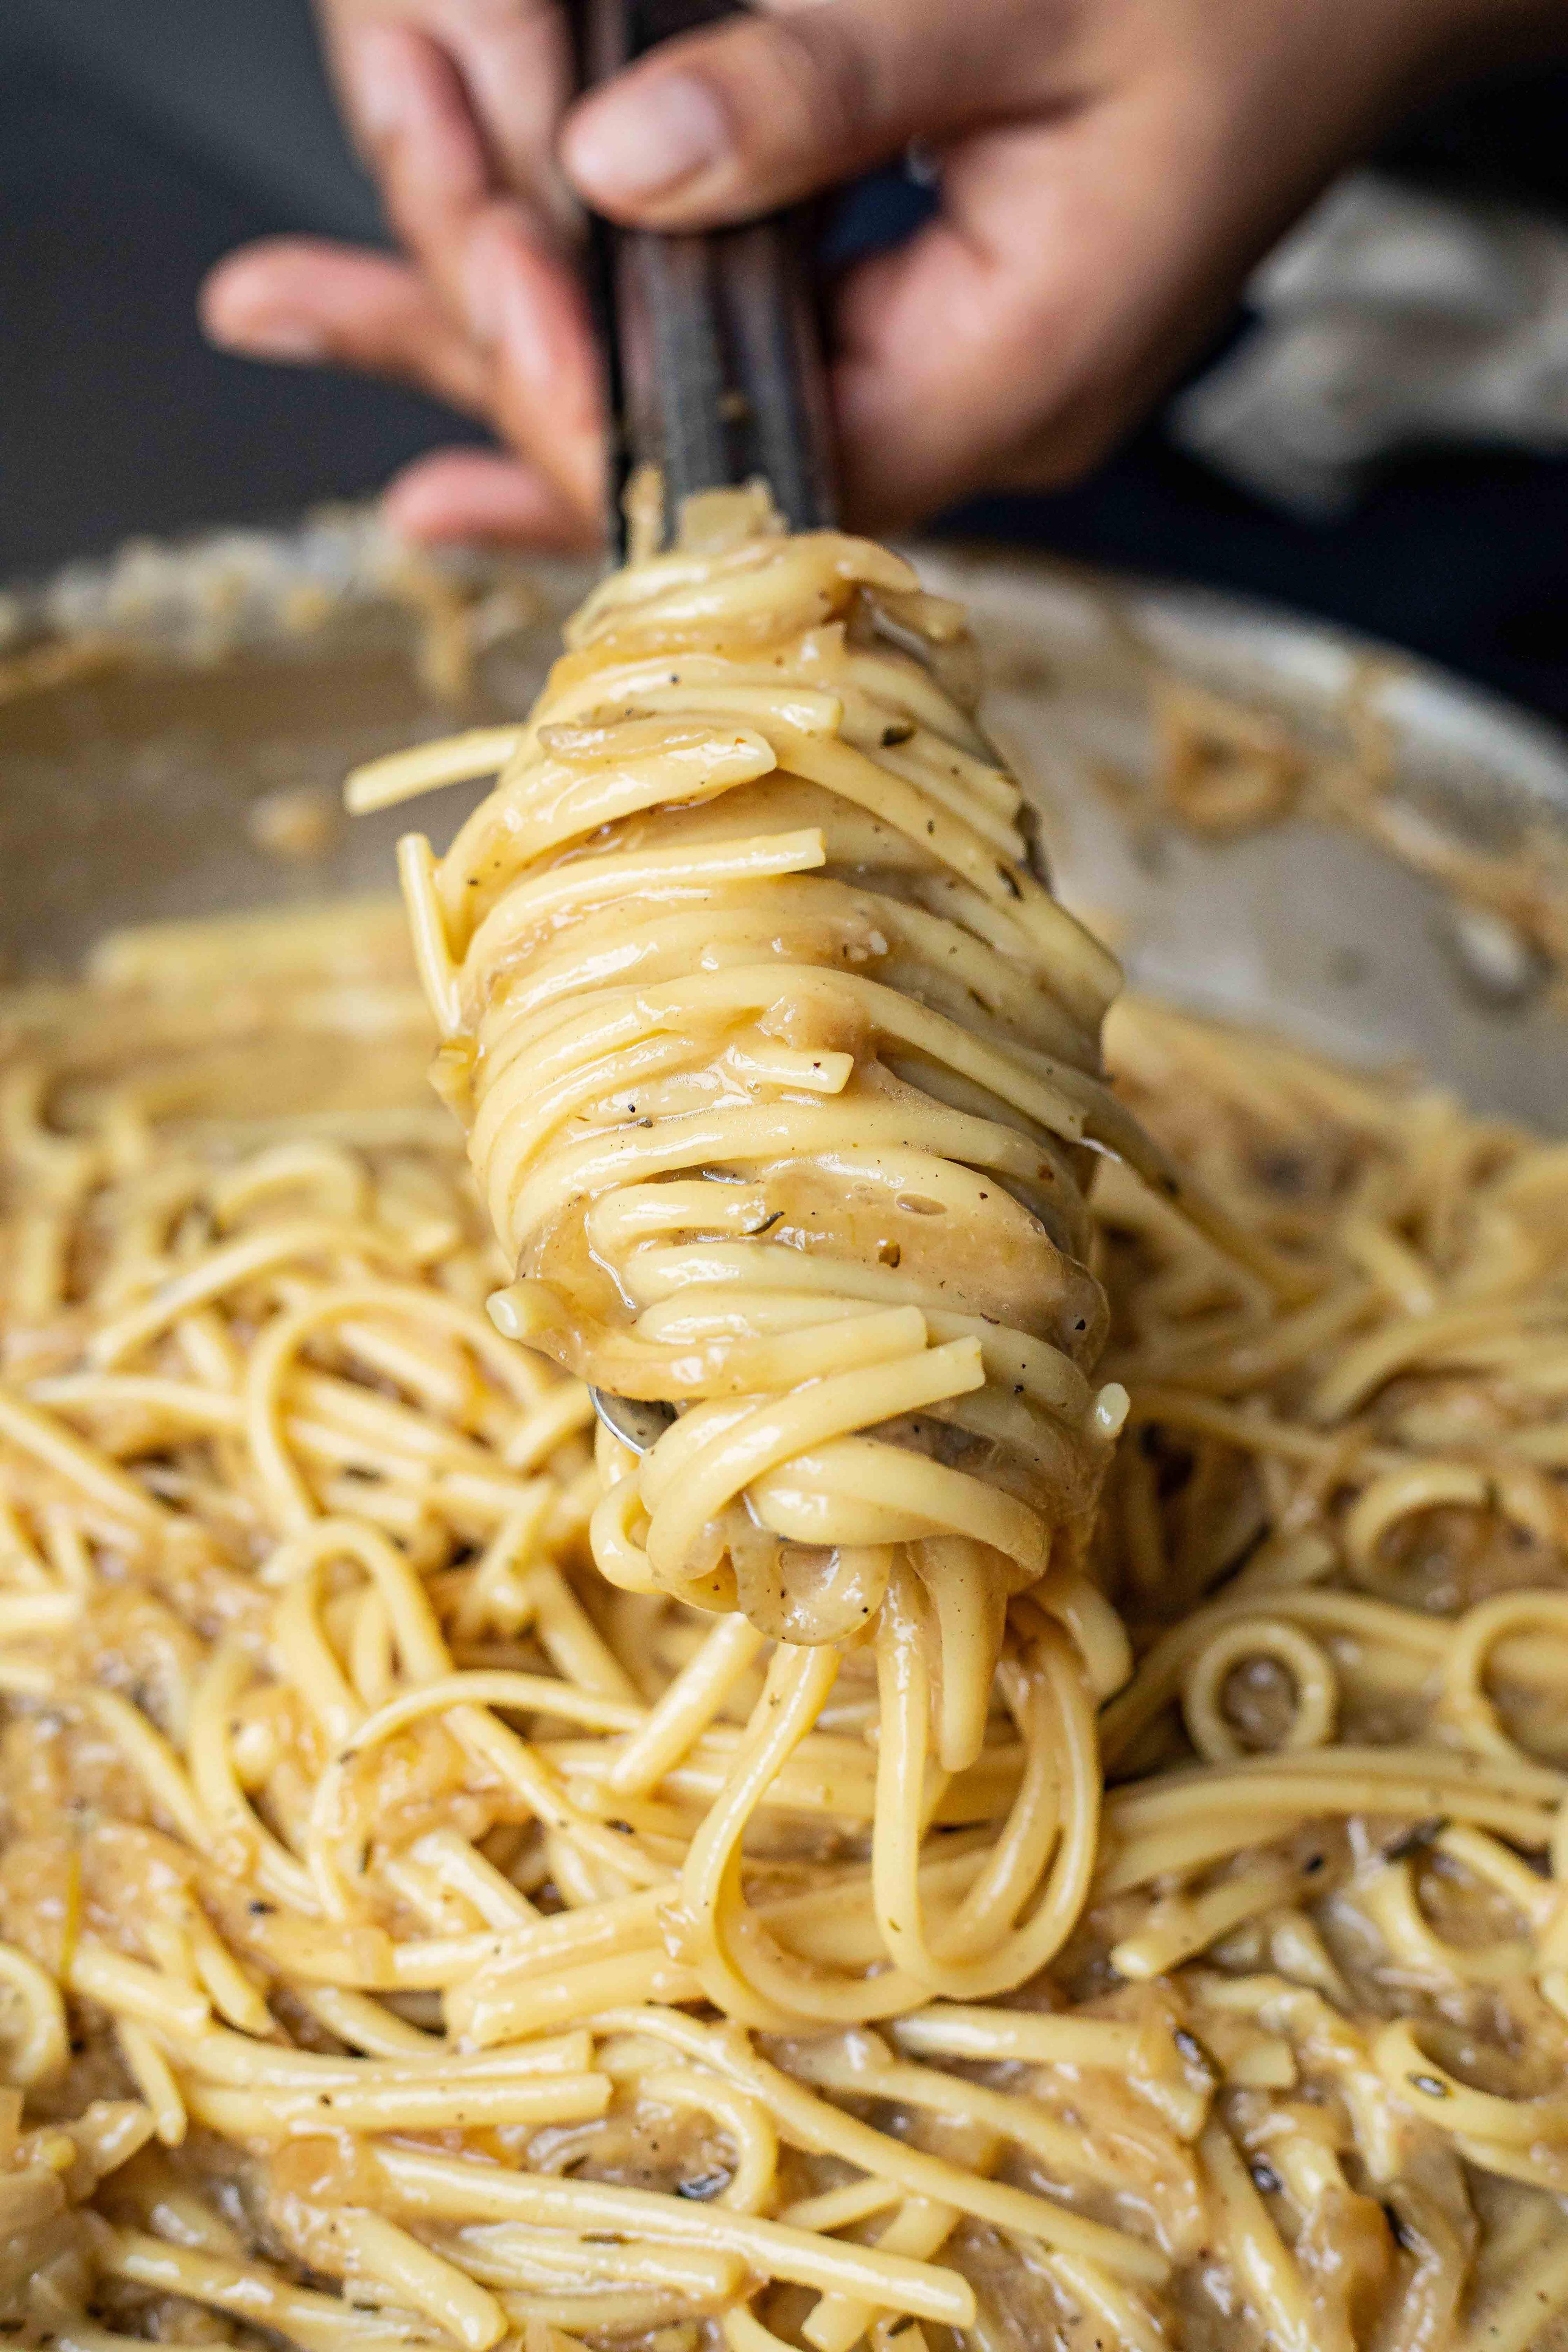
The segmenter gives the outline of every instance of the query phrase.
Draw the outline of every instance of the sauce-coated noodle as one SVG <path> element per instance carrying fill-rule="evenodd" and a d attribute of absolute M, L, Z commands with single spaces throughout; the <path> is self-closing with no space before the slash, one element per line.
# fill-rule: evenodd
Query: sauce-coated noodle
<path fill-rule="evenodd" d="M 403 868 L 423 978 L 444 1039 L 438 1085 L 467 1118 L 479 1187 L 516 1280 L 493 1310 L 502 1327 L 608 1391 L 675 1403 L 680 1417 L 639 1463 L 607 1443 L 595 1556 L 613 1583 L 746 1616 L 760 1634 L 800 1647 L 850 1641 L 873 1626 L 890 1588 L 925 1622 L 941 1766 L 963 1771 L 978 1757 L 1009 1596 L 1028 1587 L 1069 1628 L 1091 1609 L 1080 1569 L 1123 1392 L 1089 1385 L 1105 1331 L 1104 1296 L 1089 1272 L 1085 1185 L 1098 1150 L 1125 1154 L 1173 1194 L 1181 1186 L 1100 1078 L 1100 1025 L 1119 978 L 1113 961 L 1060 908 L 1029 864 L 1020 788 L 992 754 L 956 685 L 966 641 L 957 608 L 925 595 L 902 559 L 833 531 L 788 537 L 758 493 L 717 493 L 688 502 L 677 547 L 606 579 L 567 627 L 568 650 L 514 743 L 466 739 L 500 778 L 438 864 L 421 835 L 404 841 Z M 425 751 L 360 772 L 350 796 L 370 805 L 428 781 Z"/>
<path fill-rule="evenodd" d="M 0 1370 L 0 2312 L 18 2339 L 100 2352 L 130 2339 L 561 2348 L 561 2337 L 675 2352 L 1139 2348 L 1546 2352 L 1568 2338 L 1568 1843 L 1565 1156 L 1426 1091 L 1373 1083 L 1142 1003 L 1115 1009 L 1106 1036 L 1125 1110 L 1099 1090 L 1089 1010 L 1042 896 L 1052 954 L 1033 964 L 983 890 L 929 908 L 924 854 L 849 856 L 873 819 L 766 767 L 687 808 L 607 814 L 608 770 L 549 743 L 563 806 L 598 812 L 552 865 L 497 864 L 474 940 L 437 892 L 482 865 L 479 826 L 437 876 L 410 860 L 454 1092 L 471 1087 L 498 1255 L 447 1113 L 421 1092 L 430 1030 L 386 909 L 131 935 L 107 944 L 88 987 L 16 993 L 3 1008 Z M 969 722 L 921 667 L 863 642 L 863 588 L 899 630 L 950 632 L 882 557 L 793 546 L 653 575 L 700 607 L 719 567 L 726 632 L 796 597 L 787 693 L 856 702 L 873 662 L 919 725 L 866 763 L 924 795 L 947 739 L 977 808 L 1011 825 Z M 587 1368 L 689 1408 L 644 1470 L 595 1443 L 586 1391 L 486 1317 L 524 1255 L 516 1316 Z M 650 722 L 599 710 L 610 632 L 647 628 L 632 581 L 602 594 L 553 688 L 574 731 Z M 1131 1394 L 1130 1433 L 1110 1449 L 1058 1310 L 1109 1301 L 1100 1378 Z M 1171 1202 L 1132 1111 L 1244 1238 L 1223 1254 Z M 738 1425 L 847 1380 L 867 1412 L 726 1446 Z M 903 1153 L 924 1161 L 889 1267 L 876 1168 Z M 770 1008 L 823 1003 L 821 972 L 865 1025 L 774 1035 Z M 742 854 L 746 870 L 667 907 L 670 857 Z M 759 986 L 756 897 L 782 826 L 805 863 L 782 877 Z M 974 1360 L 984 1384 L 910 1400 L 910 1370 Z M 930 981 L 950 930 L 989 1012 Z M 1017 1286 L 997 1276 L 981 1210 L 1027 1243 Z M 420 752 L 422 782 L 474 769 L 473 750 Z M 773 740 L 755 700 L 725 712 L 733 739 Z M 1083 1131 L 1112 1149 L 1084 1202 Z M 1002 1597 L 964 1622 L 968 1574 Z M 995 1349 L 1026 1366 L 1017 1415 Z"/>

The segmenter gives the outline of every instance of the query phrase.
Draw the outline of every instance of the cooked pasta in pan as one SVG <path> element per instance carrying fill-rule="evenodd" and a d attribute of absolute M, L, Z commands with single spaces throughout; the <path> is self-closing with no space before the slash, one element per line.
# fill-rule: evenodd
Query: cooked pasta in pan
<path fill-rule="evenodd" d="M 1568 2329 L 1568 1159 L 1417 1084 L 1375 1081 L 1141 1001 L 1104 1013 L 1116 974 L 1032 874 L 1016 792 L 973 725 L 959 616 L 858 541 L 786 540 L 731 504 L 595 594 L 530 726 L 405 753 L 361 780 L 361 802 L 499 770 L 501 782 L 442 860 L 405 851 L 422 991 L 386 907 L 121 934 L 80 987 L 16 992 L 4 1004 L 0 1249 L 0 2312 L 16 2339 L 100 2352 L 127 2340 L 607 2347 L 1023 2352 L 1032 2345 L 1542 2349 Z M 596 1427 L 584 1378 L 679 1410 L 641 1461 Z"/>

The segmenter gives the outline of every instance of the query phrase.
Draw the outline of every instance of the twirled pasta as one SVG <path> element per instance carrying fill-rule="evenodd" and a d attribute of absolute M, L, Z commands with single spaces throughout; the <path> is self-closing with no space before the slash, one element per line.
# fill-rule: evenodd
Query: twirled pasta
<path fill-rule="evenodd" d="M 76 2352 L 151 2338 L 535 2352 L 1556 2352 L 1568 2324 L 1568 1532 L 1566 1156 L 1414 1085 L 1375 1083 L 1143 1003 L 1112 1010 L 1107 1052 L 1128 1103 L 1232 1213 L 1228 1255 L 1202 1239 L 1130 1127 L 1093 1187 L 1089 1257 L 1110 1307 L 1104 1368 L 1131 1397 L 1081 1567 L 1012 1593 L 977 1755 L 951 1772 L 934 1751 L 947 1678 L 926 1586 L 909 1555 L 891 1559 L 872 1642 L 769 1640 L 745 1614 L 605 1580 L 604 1487 L 584 1387 L 494 1331 L 483 1301 L 506 1276 L 446 1110 L 421 1099 L 430 1038 L 395 908 L 114 940 L 88 987 L 0 997 L 0 2324 Z M 426 782 L 510 753 L 496 735 L 412 756 Z M 553 868 L 564 887 L 610 862 L 591 846 Z M 630 1536 L 639 1488 L 604 1448 Z M 744 1189 L 671 1171 L 703 1200 Z"/>
<path fill-rule="evenodd" d="M 1098 1033 L 1119 978 L 1114 961 L 1057 903 L 1031 866 L 1019 790 L 979 733 L 962 689 L 963 618 L 885 549 L 831 532 L 788 537 L 757 493 L 690 500 L 677 546 L 607 578 L 588 598 L 526 729 L 473 748 L 500 780 L 437 863 L 421 836 L 404 842 L 404 872 L 427 993 L 444 1034 L 438 1084 L 468 1122 L 474 1171 L 516 1281 L 492 1309 L 504 1328 L 610 1391 L 677 1403 L 680 1418 L 639 1463 L 601 1449 L 612 1482 L 594 1524 L 596 1559 L 614 1583 L 744 1614 L 760 1633 L 799 1646 L 854 1639 L 876 1618 L 892 1580 L 928 1622 L 940 1678 L 938 1748 L 946 1770 L 978 1756 L 1008 1596 L 1031 1585 L 1070 1623 L 1098 1490 L 1126 1400 L 1090 1383 L 1106 1329 L 1103 1295 L 1089 1272 L 1084 1187 L 1096 1150 L 1122 1153 L 1172 1191 L 1178 1181 L 1102 1084 Z M 428 777 L 425 751 L 356 779 L 362 805 Z"/>

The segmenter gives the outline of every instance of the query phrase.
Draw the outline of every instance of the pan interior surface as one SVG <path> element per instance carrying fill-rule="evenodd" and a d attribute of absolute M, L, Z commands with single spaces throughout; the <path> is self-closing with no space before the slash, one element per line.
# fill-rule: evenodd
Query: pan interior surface
<path fill-rule="evenodd" d="M 1174 687 L 1268 715 L 1309 760 L 1332 758 L 1370 714 L 1388 749 L 1387 793 L 1411 824 L 1488 854 L 1530 843 L 1568 868 L 1568 747 L 1550 728 L 1441 673 L 1309 621 L 1194 590 L 1116 581 L 1016 553 L 941 547 L 915 551 L 931 586 L 968 602 L 987 666 L 986 720 L 1034 799 L 1056 887 L 1114 945 L 1135 989 L 1264 1026 L 1356 1063 L 1415 1065 L 1478 1108 L 1555 1131 L 1568 1120 L 1563 981 L 1497 939 L 1426 876 L 1352 831 L 1300 813 L 1215 837 L 1163 820 L 1157 806 L 1160 698 Z M 407 565 L 366 516 L 332 516 L 281 534 L 238 533 L 184 551 L 136 551 L 9 600 L 12 651 L 0 643 L 0 860 L 14 884 L 0 898 L 0 966 L 10 977 L 71 970 L 101 932 L 134 923 L 389 889 L 402 812 L 345 823 L 337 789 L 349 766 L 412 739 L 521 715 L 537 691 L 588 574 L 582 563 L 540 561 L 520 570 Z M 453 830 L 479 793 L 459 786 L 431 814 L 438 831 Z"/>

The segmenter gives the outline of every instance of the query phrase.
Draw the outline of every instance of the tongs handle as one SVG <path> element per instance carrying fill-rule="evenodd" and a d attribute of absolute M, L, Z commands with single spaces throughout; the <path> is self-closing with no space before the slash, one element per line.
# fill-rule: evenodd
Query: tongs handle
<path fill-rule="evenodd" d="M 684 496 L 765 478 L 780 512 L 794 529 L 817 528 L 833 521 L 835 508 L 826 379 L 808 238 L 801 214 L 781 214 L 747 226 L 700 234 L 666 234 L 593 221 L 595 297 L 605 352 L 611 421 L 613 530 L 624 552 L 623 490 L 633 469 L 651 464 L 663 474 L 667 536 Z M 731 0 L 580 0 L 579 32 L 584 81 L 602 80 L 661 41 L 739 13 Z"/>

